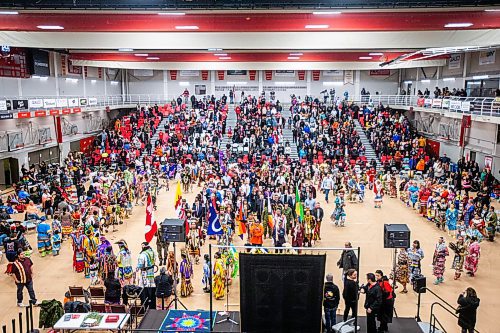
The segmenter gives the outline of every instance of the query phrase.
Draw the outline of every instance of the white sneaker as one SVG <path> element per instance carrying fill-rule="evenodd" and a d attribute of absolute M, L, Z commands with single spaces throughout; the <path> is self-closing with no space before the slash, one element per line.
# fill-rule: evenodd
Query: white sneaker
<path fill-rule="evenodd" d="M 28 305 L 21 303 L 17 303 L 17 306 L 20 307 L 27 307 Z"/>

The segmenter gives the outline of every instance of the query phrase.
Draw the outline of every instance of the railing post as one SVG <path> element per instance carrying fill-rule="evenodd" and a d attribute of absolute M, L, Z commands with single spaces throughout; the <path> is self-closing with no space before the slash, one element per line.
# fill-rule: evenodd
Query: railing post
<path fill-rule="evenodd" d="M 18 317 L 19 315 L 19 333 L 23 333 L 23 326 L 22 319 L 23 315 L 22 312 L 19 312 Z"/>

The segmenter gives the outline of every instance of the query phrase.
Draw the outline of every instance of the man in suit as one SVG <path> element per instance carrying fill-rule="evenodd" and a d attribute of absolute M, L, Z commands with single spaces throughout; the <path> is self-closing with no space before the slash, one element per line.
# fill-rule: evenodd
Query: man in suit
<path fill-rule="evenodd" d="M 367 273 L 367 284 L 361 288 L 362 293 L 366 294 L 365 302 L 364 303 L 364 307 L 366 310 L 367 318 L 366 316 L 367 324 L 367 333 L 377 333 L 376 318 L 382 304 L 382 291 L 379 285 L 376 281 L 376 276 L 372 273 Z"/>
<path fill-rule="evenodd" d="M 312 212 L 312 214 L 316 219 L 318 231 L 319 240 L 321 240 L 320 232 L 321 228 L 321 223 L 324 216 L 324 213 L 323 208 L 320 207 L 320 203 L 318 202 L 316 202 L 315 206 Z"/>

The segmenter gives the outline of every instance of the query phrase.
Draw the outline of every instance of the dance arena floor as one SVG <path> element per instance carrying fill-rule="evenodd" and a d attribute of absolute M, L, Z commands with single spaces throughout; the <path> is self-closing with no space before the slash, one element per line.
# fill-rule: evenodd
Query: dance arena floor
<path fill-rule="evenodd" d="M 453 272 L 450 268 L 453 256 L 448 257 L 446 263 L 445 282 L 438 286 L 432 285 L 432 258 L 435 244 L 439 236 L 445 236 L 447 243 L 452 239 L 408 208 L 398 199 L 384 198 L 383 209 L 374 209 L 373 204 L 373 193 L 367 192 L 365 203 L 347 203 L 346 209 L 347 217 L 346 227 L 338 228 L 328 223 L 328 217 L 334 209 L 333 199 L 327 205 L 318 190 L 318 200 L 324 209 L 325 218 L 321 233 L 322 240 L 316 244 L 321 247 L 342 247 L 345 241 L 351 241 L 354 247 L 361 246 L 360 271 L 360 281 L 364 283 L 366 273 L 381 269 L 388 274 L 392 267 L 391 250 L 383 248 L 383 223 L 406 223 L 411 231 L 411 238 L 420 240 L 425 254 L 422 264 L 423 274 L 427 276 L 428 286 L 451 304 L 455 305 L 459 294 L 470 286 L 475 288 L 481 301 L 478 313 L 478 322 L 476 328 L 482 333 L 498 333 L 497 313 L 500 306 L 500 285 L 496 282 L 500 272 L 498 261 L 500 255 L 500 238 L 494 243 L 482 242 L 480 263 L 476 277 L 472 278 L 464 275 L 459 281 L 453 281 Z M 83 276 L 72 271 L 72 252 L 70 242 L 63 242 L 60 256 L 41 258 L 36 252 L 32 256 L 34 263 L 34 287 L 38 300 L 55 299 L 62 301 L 69 286 L 79 286 L 88 287 L 89 283 Z M 106 235 L 112 244 L 122 238 L 128 242 L 135 264 L 144 237 L 145 206 L 136 206 L 132 215 L 116 232 Z M 9 324 L 13 318 L 17 318 L 19 309 L 16 305 L 16 290 L 13 279 L 4 274 L 0 274 L 0 324 Z M 190 297 L 181 300 L 190 309 L 209 309 L 209 296 L 203 292 L 202 277 L 202 264 L 194 265 L 194 276 L 193 280 L 194 292 Z M 176 184 L 172 183 L 169 192 L 162 191 L 158 198 L 158 210 L 154 213 L 159 224 L 164 218 L 175 218 L 174 201 Z M 398 294 L 395 302 L 399 317 L 413 318 L 416 314 L 417 295 L 410 290 L 407 294 Z M 326 272 L 334 274 L 334 283 L 342 287 L 341 272 L 336 265 L 340 252 L 327 252 Z M 235 278 L 230 286 L 229 301 L 229 311 L 239 311 L 239 279 Z M 443 311 L 438 311 L 437 316 L 449 333 L 458 331 L 457 322 L 455 318 Z M 428 293 L 422 296 L 422 319 L 428 322 L 430 305 L 436 300 Z M 218 301 L 214 299 L 214 311 L 225 311 L 226 299 Z M 31 244 L 36 244 L 36 235 L 32 232 L 27 236 Z M 193 201 L 195 193 L 188 193 L 183 195 L 189 202 Z M 243 245 L 244 241 L 235 235 L 234 240 L 235 245 Z M 364 315 L 362 307 L 364 296 L 360 296 L 359 314 Z M 209 252 L 206 243 L 202 249 L 202 255 Z M 6 259 L 0 265 L 1 272 L 5 271 Z M 271 240 L 265 239 L 264 245 L 271 246 Z M 341 302 L 338 313 L 343 313 L 343 302 Z M 39 311 L 35 308 L 36 319 Z M 392 330 L 392 332 L 405 332 Z"/>

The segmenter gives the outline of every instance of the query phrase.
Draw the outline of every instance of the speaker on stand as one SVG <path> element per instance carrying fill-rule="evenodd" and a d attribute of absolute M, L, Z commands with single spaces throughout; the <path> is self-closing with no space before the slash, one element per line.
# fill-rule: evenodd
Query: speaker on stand
<path fill-rule="evenodd" d="M 175 265 L 177 265 L 176 250 L 176 243 L 181 241 L 181 243 L 186 241 L 186 234 L 185 221 L 180 219 L 166 219 L 160 224 L 161 230 L 161 236 L 165 242 L 169 242 L 173 243 Z M 174 299 L 169 303 L 167 308 L 169 308 L 174 301 L 176 311 L 178 307 L 178 302 L 186 311 L 187 308 L 181 301 L 178 297 L 177 292 L 177 269 L 174 269 L 174 274 L 173 278 L 174 284 L 173 288 L 174 292 Z"/>

